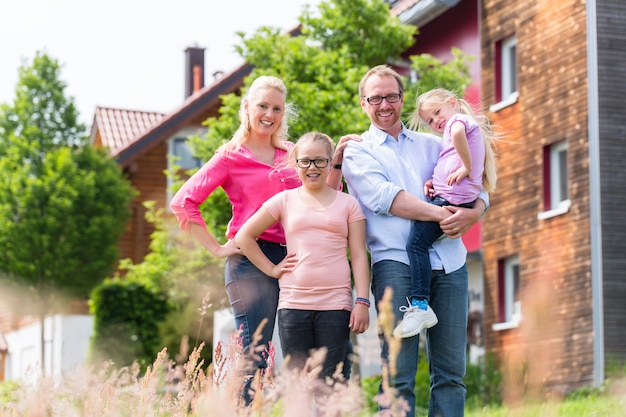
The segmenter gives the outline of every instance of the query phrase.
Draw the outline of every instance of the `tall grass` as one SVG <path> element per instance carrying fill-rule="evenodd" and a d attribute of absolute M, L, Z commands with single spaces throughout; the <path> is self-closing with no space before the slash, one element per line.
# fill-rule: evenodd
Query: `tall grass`
<path fill-rule="evenodd" d="M 60 376 L 43 377 L 35 382 L 11 382 L 0 385 L 0 417 L 220 417 L 305 417 L 309 416 L 340 417 L 390 416 L 399 417 L 405 415 L 406 404 L 395 397 L 394 389 L 383 379 L 384 395 L 378 398 L 377 388 L 379 380 L 362 384 L 358 377 L 345 381 L 339 368 L 332 379 L 322 380 L 320 376 L 325 351 L 316 351 L 302 369 L 289 370 L 287 359 L 279 369 L 274 369 L 273 358 L 275 353 L 272 347 L 258 346 L 258 330 L 253 339 L 252 355 L 245 354 L 238 333 L 234 333 L 227 343 L 215 345 L 212 362 L 208 367 L 202 360 L 203 344 L 190 350 L 183 342 L 174 360 L 164 348 L 144 373 L 135 365 L 118 369 L 111 363 L 79 367 Z M 468 389 L 468 393 L 477 392 L 468 402 L 467 417 L 522 417 L 541 416 L 578 417 L 582 416 L 605 417 L 626 416 L 626 384 L 624 377 L 609 380 L 601 389 L 581 390 L 563 401 L 531 402 L 527 401 L 517 402 L 514 407 L 488 405 L 480 403 L 493 397 L 493 387 L 478 389 Z M 244 406 L 239 399 L 244 376 L 250 368 L 254 355 L 267 355 L 270 368 L 265 372 L 256 374 L 252 382 L 254 401 L 250 406 Z M 393 313 L 383 305 L 378 320 L 388 337 L 393 329 Z M 390 338 L 390 356 L 394 357 L 399 347 L 398 341 Z M 376 409 L 379 402 L 387 404 L 391 409 L 385 413 L 379 413 Z M 483 377 L 468 374 L 468 380 L 490 383 Z M 417 378 L 428 381 L 427 371 L 423 367 Z M 419 388 L 422 398 L 427 398 L 427 386 L 422 384 Z M 426 416 L 426 409 L 418 408 L 415 415 Z"/>

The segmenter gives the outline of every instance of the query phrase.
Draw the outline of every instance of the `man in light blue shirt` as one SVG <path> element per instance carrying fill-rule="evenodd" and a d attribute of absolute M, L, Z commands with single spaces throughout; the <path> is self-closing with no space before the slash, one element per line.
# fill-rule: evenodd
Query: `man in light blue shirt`
<path fill-rule="evenodd" d="M 468 304 L 468 277 L 465 262 L 467 253 L 460 236 L 480 219 L 488 203 L 487 193 L 481 194 L 473 209 L 453 207 L 444 208 L 428 203 L 424 191 L 425 181 L 430 180 L 441 149 L 439 138 L 429 134 L 408 130 L 400 120 L 404 101 L 402 78 L 388 66 L 379 66 L 371 69 L 362 79 L 359 88 L 361 106 L 371 120 L 369 131 L 362 134 L 361 141 L 350 141 L 344 151 L 343 172 L 350 193 L 358 199 L 367 217 L 367 243 L 372 257 L 372 289 L 377 307 L 387 288 L 392 288 L 392 305 L 396 321 L 393 325 L 402 319 L 401 307 L 406 306 L 411 287 L 410 267 L 406 247 L 412 220 L 438 221 L 447 237 L 436 242 L 430 250 L 430 260 L 433 271 L 430 303 L 437 314 L 440 323 L 427 330 L 427 347 L 429 354 L 431 385 L 429 416 L 463 417 L 466 390 L 464 385 Z M 399 339 L 400 346 L 395 365 L 396 372 L 389 380 L 397 395 L 406 401 L 407 416 L 413 417 L 415 410 L 415 376 L 417 369 L 419 336 Z M 383 372 L 388 372 L 388 346 L 386 338 L 381 338 Z M 380 384 L 379 394 L 387 395 Z M 389 407 L 380 401 L 381 408 Z"/>

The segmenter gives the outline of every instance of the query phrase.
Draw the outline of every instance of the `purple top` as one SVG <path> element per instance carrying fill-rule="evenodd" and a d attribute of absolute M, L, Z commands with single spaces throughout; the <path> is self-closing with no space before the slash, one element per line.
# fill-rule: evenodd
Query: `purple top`
<path fill-rule="evenodd" d="M 435 190 L 435 195 L 444 198 L 452 204 L 457 205 L 471 202 L 477 199 L 479 194 L 482 190 L 482 180 L 484 169 L 485 147 L 480 129 L 477 123 L 469 116 L 457 113 L 446 124 L 442 140 L 442 148 L 433 176 L 433 186 Z M 472 168 L 469 176 L 464 178 L 457 184 L 447 185 L 446 178 L 463 164 L 453 145 L 451 134 L 451 125 L 456 122 L 464 123 L 472 161 Z"/>

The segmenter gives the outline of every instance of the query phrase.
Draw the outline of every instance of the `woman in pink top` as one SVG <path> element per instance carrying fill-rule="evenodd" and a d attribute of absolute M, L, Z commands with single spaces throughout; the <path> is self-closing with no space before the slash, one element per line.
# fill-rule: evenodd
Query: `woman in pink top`
<path fill-rule="evenodd" d="M 439 88 L 426 92 L 418 97 L 415 111 L 411 123 L 413 130 L 425 125 L 438 134 L 442 135 L 442 146 L 432 179 L 432 203 L 439 206 L 452 206 L 472 208 L 479 194 L 483 189 L 488 192 L 495 188 L 496 176 L 495 157 L 492 146 L 495 136 L 487 118 L 482 115 L 475 115 L 470 106 L 465 100 L 458 98 L 450 91 Z M 403 319 L 394 330 L 394 336 L 404 338 L 412 337 L 420 333 L 422 329 L 432 327 L 438 323 L 438 318 L 429 305 L 431 278 L 432 273 L 429 256 L 429 250 L 432 244 L 443 235 L 439 223 L 414 221 L 407 244 L 407 251 L 410 263 L 412 291 L 407 298 L 409 305 L 400 308 L 404 313 Z"/>
<path fill-rule="evenodd" d="M 275 279 L 266 275 L 252 264 L 242 253 L 233 239 L 242 224 L 270 197 L 281 191 L 297 187 L 301 184 L 293 168 L 283 164 L 294 143 L 287 141 L 288 123 L 295 113 L 290 104 L 286 103 L 287 88 L 281 79 L 270 76 L 261 76 L 254 80 L 242 102 L 239 113 L 241 124 L 230 141 L 219 148 L 211 159 L 183 185 L 173 198 L 170 205 L 182 229 L 187 231 L 203 246 L 216 257 L 225 258 L 225 280 L 226 290 L 234 315 L 236 328 L 240 329 L 245 351 L 249 353 L 253 333 L 261 328 L 261 340 L 254 344 L 267 348 L 272 337 L 277 307 L 279 289 Z M 232 216 L 226 232 L 227 242 L 221 245 L 209 232 L 200 212 L 199 207 L 217 187 L 222 187 L 227 195 L 232 206 Z M 279 263 L 286 254 L 285 239 L 282 227 L 275 223 L 259 236 L 258 247 L 274 262 Z M 267 366 L 266 356 L 250 355 L 256 366 L 246 377 L 241 395 L 247 405 L 253 400 L 250 383 L 257 370 L 264 370 Z M 336 168 L 328 179 L 330 185 L 339 188 L 341 183 L 341 171 Z M 334 157 L 334 165 L 340 167 L 344 142 L 338 145 L 338 151 Z"/>
<path fill-rule="evenodd" d="M 295 146 L 290 159 L 296 167 L 303 186 L 282 192 L 269 199 L 240 229 L 235 238 L 238 245 L 253 263 L 267 275 L 277 278 L 280 286 L 278 318 L 279 335 L 284 356 L 291 358 L 288 363 L 291 368 L 302 369 L 312 351 L 325 348 L 326 355 L 321 377 L 333 377 L 338 365 L 345 360 L 351 328 L 356 334 L 364 332 L 369 327 L 369 267 L 365 239 L 365 215 L 354 197 L 326 185 L 327 178 L 333 171 L 330 163 L 333 153 L 333 141 L 326 135 L 315 131 L 304 135 Z M 288 255 L 280 262 L 276 262 L 261 251 L 255 240 L 278 221 L 285 230 Z M 357 298 L 353 304 L 351 273 L 353 277 Z M 351 265 L 346 256 L 350 249 Z"/>

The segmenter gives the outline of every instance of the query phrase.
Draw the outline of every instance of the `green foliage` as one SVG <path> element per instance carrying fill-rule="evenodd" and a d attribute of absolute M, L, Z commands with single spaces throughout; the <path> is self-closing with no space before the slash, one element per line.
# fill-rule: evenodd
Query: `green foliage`
<path fill-rule="evenodd" d="M 415 27 L 401 24 L 398 19 L 390 14 L 388 6 L 381 0 L 332 0 L 322 2 L 319 6 L 319 14 L 305 11 L 300 19 L 302 23 L 302 36 L 294 36 L 280 33 L 279 29 L 263 27 L 250 36 L 240 32 L 241 44 L 235 48 L 245 61 L 253 65 L 255 69 L 245 81 L 245 85 L 249 86 L 253 79 L 261 75 L 274 75 L 283 79 L 289 88 L 288 100 L 294 104 L 301 116 L 290 128 L 291 137 L 296 138 L 309 131 L 315 130 L 327 133 L 337 141 L 344 134 L 366 131 L 369 121 L 359 105 L 358 86 L 360 79 L 370 66 L 396 59 L 402 51 L 412 44 Z M 209 129 L 207 136 L 192 141 L 192 148 L 201 159 L 208 160 L 219 145 L 230 138 L 239 125 L 238 114 L 241 99 L 236 93 L 221 97 L 224 101 L 219 118 L 210 118 L 206 123 Z"/>
<path fill-rule="evenodd" d="M 381 375 L 375 375 L 367 377 L 361 379 L 361 386 L 365 401 L 364 407 L 369 411 L 370 415 L 375 415 L 378 411 L 378 404 L 376 399 L 381 381 L 382 380 Z"/>
<path fill-rule="evenodd" d="M 86 297 L 94 286 L 112 272 L 118 256 L 116 245 L 130 215 L 130 203 L 134 193 L 117 164 L 104 152 L 85 144 L 84 127 L 76 122 L 77 116 L 72 100 L 64 97 L 65 84 L 58 80 L 59 64 L 45 55 L 37 54 L 32 66 L 21 68 L 16 100 L 13 106 L 4 105 L 0 107 L 0 170 L 6 174 L 0 177 L 0 269 L 10 281 L 28 289 L 37 303 L 31 305 L 38 314 L 46 314 L 50 308 L 59 308 L 64 304 L 52 305 L 57 296 Z"/>
<path fill-rule="evenodd" d="M 369 121 L 359 105 L 358 82 L 369 66 L 384 62 L 389 58 L 395 58 L 413 42 L 414 27 L 400 24 L 399 20 L 391 15 L 387 5 L 381 0 L 357 1 L 334 0 L 321 3 L 319 16 L 308 12 L 302 14 L 302 36 L 281 34 L 279 29 L 263 27 L 251 35 L 238 33 L 242 43 L 236 49 L 243 59 L 254 66 L 252 73 L 244 82 L 247 87 L 259 75 L 274 75 L 283 79 L 289 88 L 288 100 L 293 103 L 300 116 L 290 127 L 291 138 L 296 139 L 306 132 L 315 130 L 327 133 L 337 141 L 344 134 L 366 131 Z M 216 149 L 231 137 L 240 123 L 238 114 L 241 98 L 239 93 L 222 96 L 223 104 L 218 118 L 210 118 L 205 123 L 209 130 L 205 137 L 192 138 L 190 144 L 196 156 L 205 161 L 210 159 Z M 201 208 L 207 225 L 218 239 L 223 239 L 225 227 L 230 217 L 230 205 L 224 193 L 218 189 Z"/>
<path fill-rule="evenodd" d="M 488 405 L 492 405 L 496 406 L 502 404 L 502 374 L 499 370 L 494 356 L 488 353 L 483 357 L 476 364 L 468 362 L 467 367 L 466 375 L 464 379 L 467 388 L 466 399 L 466 403 L 468 407 L 478 407 Z"/>
<path fill-rule="evenodd" d="M 155 230 L 151 236 L 150 252 L 140 264 L 134 264 L 128 259 L 121 261 L 120 269 L 125 272 L 125 279 L 141 283 L 153 288 L 166 296 L 171 307 L 163 321 L 159 325 L 160 338 L 152 349 L 159 351 L 165 345 L 169 352 L 180 352 L 186 348 L 180 344 L 187 339 L 192 348 L 204 341 L 207 346 L 202 352 L 206 364 L 210 363 L 212 348 L 213 329 L 211 325 L 214 311 L 223 307 L 226 303 L 226 296 L 223 283 L 223 260 L 214 259 L 204 248 L 192 241 L 186 233 L 181 231 L 176 223 L 169 217 L 164 216 L 164 210 L 154 210 L 154 202 L 145 202 L 147 209 L 146 218 L 155 225 Z"/>
<path fill-rule="evenodd" d="M 626 404 L 626 400 L 623 394 L 617 394 L 583 398 L 568 399 L 564 401 L 554 401 L 536 402 L 524 401 L 519 404 L 508 406 L 487 406 L 466 408 L 465 417 L 507 417 L 511 416 L 522 417 L 534 417 L 538 416 L 553 417 L 574 417 L 587 416 L 620 417 L 624 415 L 624 411 Z"/>
<path fill-rule="evenodd" d="M 18 390 L 22 389 L 19 383 L 15 381 L 2 381 L 0 384 L 0 405 L 8 403 L 13 401 L 17 398 L 17 394 Z"/>
<path fill-rule="evenodd" d="M 478 408 L 486 406 L 498 406 L 502 404 L 501 390 L 502 376 L 492 356 L 488 355 L 476 364 L 468 362 L 464 381 L 467 387 L 466 398 L 466 408 Z M 416 397 L 416 415 L 427 415 L 430 392 L 430 377 L 428 367 L 428 359 L 425 351 L 420 347 L 418 369 L 416 375 L 415 393 Z M 378 394 L 378 390 L 381 379 L 380 374 L 362 379 L 361 384 L 365 401 L 365 407 L 373 416 L 378 410 L 378 405 L 375 398 Z"/>
<path fill-rule="evenodd" d="M 133 280 L 107 279 L 92 291 L 90 302 L 91 312 L 94 316 L 94 332 L 91 342 L 91 351 L 92 359 L 97 361 L 108 360 L 113 361 L 116 367 L 130 366 L 135 360 L 143 367 L 152 363 L 160 349 L 159 344 L 160 340 L 159 325 L 170 309 L 166 296 L 157 289 L 150 287 L 144 283 L 139 283 Z"/>
<path fill-rule="evenodd" d="M 378 0 L 337 0 L 320 2 L 317 13 L 307 9 L 300 19 L 303 26 L 303 34 L 311 39 L 313 44 L 320 44 L 325 51 L 342 51 L 346 46 L 345 55 L 355 62 L 371 67 L 395 58 L 413 44 L 413 38 L 417 31 L 415 26 L 402 24 L 399 19 L 391 15 L 388 4 Z"/>
<path fill-rule="evenodd" d="M 85 126 L 78 122 L 78 112 L 71 97 L 67 98 L 65 94 L 66 84 L 60 80 L 60 73 L 61 67 L 57 61 L 43 53 L 37 52 L 31 66 L 22 66 L 19 70 L 19 78 L 16 91 L 16 97 L 12 106 L 5 104 L 0 104 L 0 155 L 6 155 L 10 152 L 22 157 L 31 158 L 37 154 L 40 159 L 47 150 L 61 147 L 76 147 L 86 143 Z"/>
<path fill-rule="evenodd" d="M 420 346 L 418 367 L 416 375 L 416 382 L 414 390 L 416 397 L 416 415 L 421 415 L 419 414 L 428 415 L 428 408 L 430 393 L 430 378 L 428 366 L 428 358 L 424 349 Z"/>
<path fill-rule="evenodd" d="M 118 255 L 117 242 L 124 230 L 125 223 L 129 216 L 129 205 L 132 195 L 131 187 L 123 178 L 117 165 L 102 152 L 87 146 L 79 149 L 61 148 L 47 152 L 38 173 L 34 173 L 30 164 L 18 165 L 6 158 L 0 158 L 0 170 L 13 173 L 0 179 L 0 269 L 12 274 L 14 281 L 28 288 L 38 288 L 44 296 L 54 289 L 79 297 L 86 297 L 94 286 L 112 272 Z"/>
<path fill-rule="evenodd" d="M 414 55 L 410 57 L 412 70 L 418 75 L 415 81 L 408 80 L 405 84 L 405 104 L 403 109 L 405 116 L 405 120 L 409 120 L 410 116 L 415 109 L 416 100 L 418 95 L 435 88 L 445 88 L 454 92 L 462 97 L 463 93 L 470 84 L 471 81 L 469 69 L 469 64 L 476 58 L 466 54 L 459 49 L 453 47 L 451 51 L 452 57 L 449 61 L 445 62 L 429 54 Z"/>

